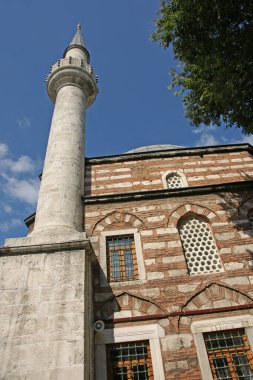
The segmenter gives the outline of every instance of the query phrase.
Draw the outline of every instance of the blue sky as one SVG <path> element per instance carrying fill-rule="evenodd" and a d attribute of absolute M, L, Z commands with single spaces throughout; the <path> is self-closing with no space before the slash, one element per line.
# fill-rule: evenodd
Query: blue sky
<path fill-rule="evenodd" d="M 181 99 L 167 89 L 170 80 L 168 72 L 174 61 L 170 53 L 162 49 L 149 39 L 154 28 L 154 19 L 159 8 L 160 0 L 42 0 L 2 0 L 0 18 L 0 38 L 1 54 L 0 67 L 1 77 L 0 96 L 1 102 L 0 127 L 0 246 L 7 237 L 25 236 L 26 230 L 23 219 L 35 211 L 39 184 L 38 176 L 42 169 L 53 106 L 46 94 L 45 79 L 51 65 L 61 58 L 65 48 L 73 37 L 78 21 L 82 24 L 87 47 L 91 55 L 91 62 L 99 79 L 99 95 L 95 103 L 87 112 L 86 149 L 86 156 L 96 156 L 122 153 L 139 146 L 165 143 L 188 146 L 224 144 L 239 142 L 252 142 L 253 138 L 243 136 L 239 130 L 211 128 L 193 128 L 185 118 Z"/>

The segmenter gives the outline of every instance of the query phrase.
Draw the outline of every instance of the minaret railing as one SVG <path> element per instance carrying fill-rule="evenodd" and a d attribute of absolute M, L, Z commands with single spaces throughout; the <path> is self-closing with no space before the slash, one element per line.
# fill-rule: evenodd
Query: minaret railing
<path fill-rule="evenodd" d="M 55 72 L 57 70 L 62 67 L 71 66 L 77 67 L 81 68 L 89 74 L 94 78 L 97 83 L 98 81 L 98 77 L 94 74 L 92 66 L 86 63 L 84 60 L 76 58 L 70 57 L 66 58 L 64 58 L 59 60 L 50 68 L 50 72 L 46 79 L 47 80 L 51 73 Z"/>

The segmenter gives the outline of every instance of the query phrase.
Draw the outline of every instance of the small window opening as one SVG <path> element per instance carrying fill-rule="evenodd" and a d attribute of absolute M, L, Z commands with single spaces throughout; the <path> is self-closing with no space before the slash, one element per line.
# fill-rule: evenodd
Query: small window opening
<path fill-rule="evenodd" d="M 171 173 L 166 177 L 166 181 L 168 189 L 180 188 L 183 187 L 183 184 L 181 176 L 177 173 Z"/>

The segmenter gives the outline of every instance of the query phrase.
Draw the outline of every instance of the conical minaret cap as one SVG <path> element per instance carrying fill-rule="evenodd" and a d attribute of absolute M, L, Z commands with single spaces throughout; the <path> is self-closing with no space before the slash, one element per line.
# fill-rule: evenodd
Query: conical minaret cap
<path fill-rule="evenodd" d="M 84 51 L 87 55 L 88 61 L 89 63 L 90 57 L 88 50 L 86 49 L 84 39 L 82 35 L 81 29 L 81 25 L 79 24 L 77 24 L 77 30 L 73 38 L 68 46 L 65 50 L 63 56 L 64 57 L 65 57 L 68 51 L 73 48 L 79 48 Z"/>
<path fill-rule="evenodd" d="M 77 26 L 77 30 L 75 35 L 70 43 L 69 47 L 70 46 L 74 45 L 78 45 L 84 47 L 85 47 L 85 43 L 81 32 L 81 26 L 79 23 Z"/>

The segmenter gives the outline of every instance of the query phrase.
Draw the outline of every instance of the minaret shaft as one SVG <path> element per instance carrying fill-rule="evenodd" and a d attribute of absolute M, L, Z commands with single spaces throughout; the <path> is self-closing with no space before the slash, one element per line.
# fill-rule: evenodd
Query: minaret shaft
<path fill-rule="evenodd" d="M 37 209 L 34 232 L 52 229 L 56 233 L 61 233 L 68 230 L 82 231 L 83 226 L 83 220 L 81 198 L 83 194 L 84 162 L 84 151 L 85 95 L 83 91 L 80 87 L 73 85 L 66 85 L 58 90 L 48 143 Z"/>
<path fill-rule="evenodd" d="M 84 145 L 85 111 L 95 100 L 97 93 L 97 81 L 92 68 L 88 63 L 90 55 L 84 45 L 79 24 L 78 29 L 71 43 L 65 51 L 63 59 L 59 60 L 52 66 L 51 71 L 47 79 L 47 87 L 48 95 L 55 104 L 42 178 L 39 195 L 34 229 L 30 237 L 50 236 L 65 236 L 69 235 L 69 239 L 73 239 L 75 234 L 83 231 L 83 213 L 82 196 L 84 192 Z"/>

